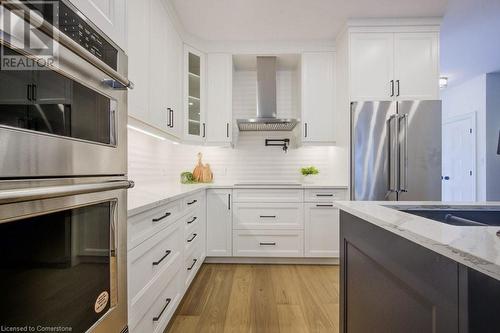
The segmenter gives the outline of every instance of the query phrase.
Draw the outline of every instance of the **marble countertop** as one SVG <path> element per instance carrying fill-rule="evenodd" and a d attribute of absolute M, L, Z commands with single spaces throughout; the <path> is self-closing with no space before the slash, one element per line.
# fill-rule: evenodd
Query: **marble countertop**
<path fill-rule="evenodd" d="M 429 249 L 494 278 L 500 280 L 500 238 L 495 234 L 500 230 L 500 226 L 476 226 L 472 227 L 462 226 L 454 226 L 399 211 L 385 206 L 396 206 L 400 207 L 413 206 L 445 205 L 462 206 L 495 206 L 500 207 L 500 202 L 476 203 L 456 203 L 430 202 L 383 202 L 343 201 L 335 203 L 340 209 Z"/>
<path fill-rule="evenodd" d="M 272 188 L 303 189 L 320 189 L 324 188 L 347 189 L 347 186 L 328 184 L 295 184 L 291 186 L 286 183 L 262 184 L 257 185 L 250 183 L 238 183 L 237 187 L 234 183 L 219 183 L 197 184 L 162 183 L 156 184 L 136 184 L 136 186 L 128 191 L 128 216 L 132 216 L 153 208 L 178 199 L 191 194 L 210 188 L 259 188 L 257 189 Z"/>

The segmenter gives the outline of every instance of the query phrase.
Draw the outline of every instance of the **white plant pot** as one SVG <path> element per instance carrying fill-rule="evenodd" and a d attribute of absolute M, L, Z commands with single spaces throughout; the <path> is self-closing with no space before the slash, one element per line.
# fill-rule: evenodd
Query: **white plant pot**
<path fill-rule="evenodd" d="M 301 175 L 301 183 L 306 184 L 312 184 L 316 183 L 317 179 L 317 175 Z"/>

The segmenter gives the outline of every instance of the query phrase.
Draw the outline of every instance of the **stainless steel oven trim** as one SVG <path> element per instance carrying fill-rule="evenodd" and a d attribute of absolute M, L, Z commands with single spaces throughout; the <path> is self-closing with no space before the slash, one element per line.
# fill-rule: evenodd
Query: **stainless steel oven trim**
<path fill-rule="evenodd" d="M 61 32 L 58 28 L 53 26 L 42 18 L 41 16 L 35 14 L 33 15 L 28 15 L 28 22 L 32 25 L 37 27 L 50 36 L 51 36 L 61 44 L 89 63 L 120 83 L 123 87 L 133 89 L 133 83 L 126 77 L 113 69 L 70 38 Z M 17 0 L 0 0 L 0 4 L 16 13 L 21 12 L 21 13 L 32 12 L 26 6 Z"/>
<path fill-rule="evenodd" d="M 98 189 L 92 192 L 82 191 L 81 187 L 67 186 L 72 188 L 66 191 L 58 190 L 57 193 L 74 193 L 66 196 L 52 196 L 56 193 L 52 191 L 48 198 L 28 201 L 6 203 L 0 205 L 0 223 L 16 223 L 12 221 L 69 209 L 79 208 L 105 202 L 112 202 L 112 212 L 113 216 L 110 227 L 115 228 L 112 234 L 115 238 L 110 240 L 110 250 L 114 243 L 116 262 L 110 262 L 110 271 L 114 271 L 116 275 L 110 279 L 111 302 L 110 309 L 87 331 L 95 333 L 107 333 L 124 329 L 127 325 L 127 243 L 127 207 L 127 181 L 120 181 L 121 186 L 111 187 L 107 184 L 103 187 L 91 186 Z M 41 187 L 45 189 L 50 187 Z"/>

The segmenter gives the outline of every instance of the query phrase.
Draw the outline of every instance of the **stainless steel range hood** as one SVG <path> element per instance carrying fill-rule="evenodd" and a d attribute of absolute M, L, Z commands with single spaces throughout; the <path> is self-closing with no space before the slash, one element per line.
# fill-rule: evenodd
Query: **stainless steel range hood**
<path fill-rule="evenodd" d="M 276 87 L 276 67 L 277 57 L 273 56 L 257 56 L 257 114 L 255 118 L 237 120 L 238 127 L 240 131 L 291 131 L 299 122 L 295 119 L 287 119 L 277 118 Z"/>

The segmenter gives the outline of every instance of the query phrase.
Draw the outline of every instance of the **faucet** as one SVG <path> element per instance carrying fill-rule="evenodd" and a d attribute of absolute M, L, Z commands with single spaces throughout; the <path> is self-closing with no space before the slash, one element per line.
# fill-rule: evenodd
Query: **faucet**
<path fill-rule="evenodd" d="M 266 139 L 265 142 L 265 146 L 278 146 L 282 147 L 282 148 L 285 153 L 287 152 L 289 147 L 290 139 L 286 138 L 287 139 Z"/>

